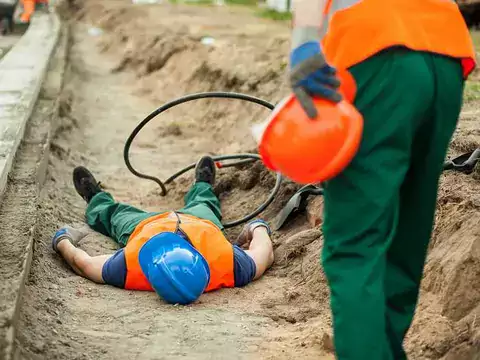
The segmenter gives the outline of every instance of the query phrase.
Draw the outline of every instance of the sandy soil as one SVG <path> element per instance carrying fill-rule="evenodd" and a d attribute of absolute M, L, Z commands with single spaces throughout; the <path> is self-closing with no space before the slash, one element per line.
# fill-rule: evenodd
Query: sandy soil
<path fill-rule="evenodd" d="M 136 6 L 122 0 L 87 1 L 71 2 L 66 13 L 72 25 L 72 38 L 65 88 L 62 95 L 61 120 L 53 143 L 47 181 L 38 215 L 42 225 L 38 230 L 32 269 L 24 298 L 18 340 L 24 358 L 39 359 L 294 359 L 333 359 L 327 286 L 317 257 L 322 245 L 321 230 L 310 226 L 305 215 L 300 215 L 274 236 L 276 263 L 263 279 L 242 289 L 227 289 L 204 295 L 198 304 L 184 308 L 164 305 L 155 294 L 124 291 L 94 284 L 76 276 L 50 248 L 50 237 L 61 224 L 82 221 L 85 205 L 72 188 L 71 175 L 73 167 L 81 164 L 89 167 L 116 198 L 149 210 L 178 208 L 192 178 L 190 173 L 171 186 L 168 197 L 162 197 L 156 184 L 133 177 L 126 168 L 122 156 L 124 142 L 133 128 L 145 115 L 164 102 L 188 93 L 210 90 L 242 91 L 276 102 L 289 92 L 284 80 L 288 42 L 288 24 L 258 19 L 248 9 L 161 5 Z M 480 198 L 479 175 L 446 174 L 442 182 L 436 232 L 433 240 L 418 313 L 407 344 L 412 359 L 472 360 L 480 350 L 480 287 Z M 165 178 L 205 153 L 218 154 L 253 151 L 255 146 L 248 130 L 251 124 L 264 118 L 267 112 L 253 105 L 224 100 L 204 100 L 170 110 L 147 126 L 134 143 L 132 161 L 139 170 Z M 221 170 L 216 188 L 227 221 L 253 210 L 266 197 L 274 182 L 274 176 L 257 164 L 251 167 Z M 452 154 L 467 150 L 480 142 L 478 126 L 478 104 L 467 104 L 464 117 L 452 146 Z M 112 253 L 117 245 L 99 234 L 91 234 L 80 245 L 91 254 Z M 279 196 L 263 215 L 271 221 L 298 186 L 285 182 Z M 207 35 L 216 39 L 213 46 L 203 45 L 200 40 Z M 103 34 L 93 37 L 88 30 L 93 27 L 102 28 Z M 228 234 L 233 242 L 241 229 L 231 229 Z M 310 205 L 312 209 L 322 208 L 318 197 Z"/>

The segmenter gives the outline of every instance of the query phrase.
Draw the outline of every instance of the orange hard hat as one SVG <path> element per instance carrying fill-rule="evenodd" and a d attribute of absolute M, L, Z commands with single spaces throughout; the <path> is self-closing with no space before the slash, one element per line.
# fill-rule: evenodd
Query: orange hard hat
<path fill-rule="evenodd" d="M 332 178 L 342 171 L 350 162 L 357 152 L 360 143 L 363 127 L 363 117 L 347 99 L 353 99 L 355 92 L 353 77 L 346 72 L 344 76 L 350 84 L 342 92 L 345 99 L 338 103 L 334 103 L 324 99 L 314 98 L 313 100 L 318 112 L 317 118 L 313 119 L 309 118 L 293 94 L 287 97 L 282 103 L 277 106 L 263 127 L 259 146 L 259 150 L 262 160 L 267 167 L 284 175 L 294 181 L 303 184 L 324 182 Z"/>

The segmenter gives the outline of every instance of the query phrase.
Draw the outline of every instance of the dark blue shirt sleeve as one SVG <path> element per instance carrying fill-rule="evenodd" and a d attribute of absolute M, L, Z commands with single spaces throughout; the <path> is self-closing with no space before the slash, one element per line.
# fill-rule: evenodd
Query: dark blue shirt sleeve
<path fill-rule="evenodd" d="M 126 260 L 124 250 L 123 248 L 118 250 L 107 260 L 103 266 L 102 271 L 102 277 L 105 283 L 116 287 L 124 289 L 126 280 L 127 273 Z"/>
<path fill-rule="evenodd" d="M 234 277 L 235 287 L 242 287 L 253 281 L 256 271 L 256 267 L 255 263 L 251 257 L 242 249 L 234 244 L 233 248 L 234 256 Z"/>

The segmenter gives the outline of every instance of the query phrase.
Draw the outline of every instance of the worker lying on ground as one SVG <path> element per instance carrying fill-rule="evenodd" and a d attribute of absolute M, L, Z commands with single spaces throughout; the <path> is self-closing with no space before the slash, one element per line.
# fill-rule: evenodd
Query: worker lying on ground
<path fill-rule="evenodd" d="M 292 88 L 307 114 L 312 113 L 312 95 L 335 102 L 341 101 L 335 68 L 349 70 L 357 83 L 357 94 L 354 104 L 364 118 L 363 137 L 356 157 L 341 174 L 325 184 L 323 265 L 330 286 L 336 354 L 339 360 L 401 360 L 407 358 L 402 344 L 414 315 L 435 212 L 438 183 L 449 143 L 456 126 L 462 104 L 462 97 L 465 80 L 475 66 L 475 52 L 465 23 L 454 1 L 434 0 L 294 0 L 290 75 Z"/>
<path fill-rule="evenodd" d="M 76 247 L 80 239 L 87 235 L 89 229 L 75 229 L 71 227 L 64 227 L 55 234 L 52 241 L 53 250 L 59 252 L 76 273 L 95 282 L 133 290 L 154 290 L 165 300 L 170 303 L 187 304 L 194 301 L 204 292 L 226 287 L 241 287 L 261 277 L 273 262 L 273 249 L 270 237 L 271 233 L 269 226 L 263 220 L 255 220 L 246 225 L 240 236 L 239 242 L 250 243 L 247 251 L 227 241 L 222 231 L 220 203 L 212 189 L 215 179 L 215 164 L 211 157 L 205 156 L 200 159 L 196 166 L 195 175 L 196 180 L 185 198 L 185 207 L 176 212 L 148 213 L 126 204 L 115 202 L 110 194 L 101 190 L 99 184 L 90 172 L 83 167 L 74 168 L 73 179 L 76 190 L 88 203 L 85 216 L 87 224 L 93 229 L 115 240 L 122 248 L 112 255 L 89 256 L 86 252 Z"/>

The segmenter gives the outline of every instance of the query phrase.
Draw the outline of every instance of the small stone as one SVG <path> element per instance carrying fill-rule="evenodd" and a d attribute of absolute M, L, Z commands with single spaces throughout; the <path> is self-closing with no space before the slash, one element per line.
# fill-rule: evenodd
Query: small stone
<path fill-rule="evenodd" d="M 267 302 L 262 303 L 263 307 L 268 308 L 266 309 L 271 309 L 275 307 L 275 303 L 274 302 L 270 302 L 266 301 Z"/>
<path fill-rule="evenodd" d="M 334 347 L 333 340 L 331 335 L 327 333 L 324 333 L 321 339 L 321 344 L 323 349 L 329 352 L 334 352 Z"/>
<path fill-rule="evenodd" d="M 299 297 L 300 295 L 300 293 L 296 290 L 287 290 L 286 294 L 286 298 L 289 300 L 293 300 Z"/>
<path fill-rule="evenodd" d="M 166 136 L 173 136 L 177 137 L 182 135 L 183 132 L 182 131 L 179 125 L 175 123 L 171 123 L 165 127 L 161 133 L 161 135 Z"/>
<path fill-rule="evenodd" d="M 292 317 L 294 316 L 289 315 L 285 317 L 285 321 L 289 322 L 287 323 L 295 324 L 297 322 L 296 318 Z"/>
<path fill-rule="evenodd" d="M 313 228 L 317 227 L 322 224 L 323 220 L 323 201 L 324 203 L 323 197 L 318 196 L 309 201 L 309 202 L 307 206 L 307 219 L 311 227 Z"/>
<path fill-rule="evenodd" d="M 65 340 L 61 340 L 60 343 L 67 347 L 71 347 L 71 346 L 70 342 Z"/>
<path fill-rule="evenodd" d="M 45 349 L 45 343 L 41 341 L 36 341 L 32 346 L 33 349 L 35 353 L 44 353 Z"/>

